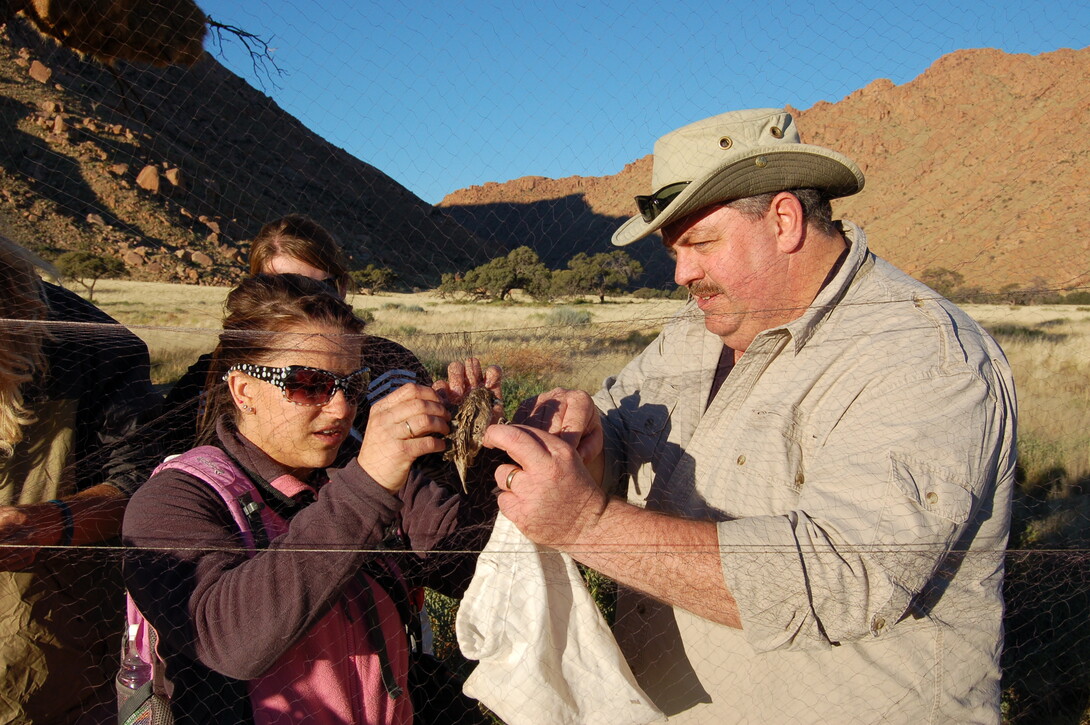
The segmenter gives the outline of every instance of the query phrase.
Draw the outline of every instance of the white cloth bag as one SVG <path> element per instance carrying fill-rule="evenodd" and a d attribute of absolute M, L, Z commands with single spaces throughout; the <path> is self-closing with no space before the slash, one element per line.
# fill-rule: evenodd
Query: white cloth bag
<path fill-rule="evenodd" d="M 499 513 L 491 538 L 480 556 L 472 580 L 457 612 L 456 633 L 463 655 L 480 662 L 464 685 L 464 693 L 482 702 L 509 725 L 539 725 L 543 723 L 562 725 L 638 725 L 665 720 L 663 715 L 640 689 L 612 634 L 591 597 L 571 557 L 549 548 L 539 547 L 524 536 L 511 521 Z"/>

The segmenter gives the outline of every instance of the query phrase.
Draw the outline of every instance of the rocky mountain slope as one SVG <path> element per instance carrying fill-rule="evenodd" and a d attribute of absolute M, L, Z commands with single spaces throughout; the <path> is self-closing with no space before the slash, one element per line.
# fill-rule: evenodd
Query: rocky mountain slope
<path fill-rule="evenodd" d="M 425 203 L 381 171 L 330 145 L 209 56 L 190 68 L 146 68 L 120 63 L 114 72 L 48 42 L 18 20 L 10 21 L 0 33 L 0 231 L 49 257 L 69 249 L 86 249 L 123 258 L 134 278 L 225 283 L 237 279 L 248 240 L 264 222 L 290 212 L 307 213 L 334 232 L 359 268 L 369 263 L 392 267 L 408 285 L 436 284 L 441 272 L 470 268 L 503 251 L 469 232 L 443 211 Z"/>
<path fill-rule="evenodd" d="M 837 214 L 865 225 L 872 248 L 912 274 L 939 267 L 959 271 L 968 283 L 995 291 L 1007 285 L 1070 287 L 1090 284 L 1090 226 L 1084 210 L 1090 205 L 1090 136 L 1081 131 L 1090 110 L 1090 48 L 1057 51 L 1037 56 L 1013 55 L 990 49 L 964 50 L 942 57 L 917 78 L 900 86 L 879 79 L 835 103 L 823 102 L 796 114 L 805 141 L 838 149 L 856 160 L 868 177 L 863 193 L 835 203 Z M 480 235 L 511 247 L 528 243 L 555 266 L 577 251 L 609 251 L 609 233 L 634 210 L 632 196 L 649 192 L 651 165 L 649 155 L 628 165 L 616 175 L 597 178 L 575 177 L 554 180 L 534 176 L 451 192 L 439 206 Z M 655 284 L 663 281 L 670 265 L 656 244 L 646 242 L 626 248 L 651 261 Z"/>

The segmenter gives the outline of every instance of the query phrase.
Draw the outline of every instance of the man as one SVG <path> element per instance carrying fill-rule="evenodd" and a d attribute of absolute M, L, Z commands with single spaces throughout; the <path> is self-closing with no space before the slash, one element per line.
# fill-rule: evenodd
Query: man
<path fill-rule="evenodd" d="M 493 426 L 484 442 L 507 451 L 518 465 L 499 466 L 500 508 L 529 538 L 567 553 L 623 584 L 617 607 L 616 636 L 640 685 L 673 722 L 827 723 L 832 722 L 998 722 L 1003 565 L 1015 463 L 1015 397 L 1009 366 L 995 342 L 957 307 L 869 252 L 862 229 L 849 222 L 833 222 L 828 200 L 860 191 L 864 177 L 854 162 L 835 151 L 803 144 L 788 112 L 766 109 L 726 113 L 663 136 L 655 146 L 652 196 L 636 197 L 641 213 L 619 228 L 612 241 L 623 246 L 658 231 L 676 263 L 675 281 L 690 288 L 692 299 L 650 346 L 594 396 L 557 390 L 525 403 L 520 420 L 541 427 Z M 608 496 L 598 484 L 627 483 L 627 502 Z"/>
<path fill-rule="evenodd" d="M 149 380 L 149 356 L 145 343 L 100 310 L 71 292 L 40 280 L 34 268 L 48 265 L 0 235 L 0 723 L 103 723 L 116 707 L 114 686 L 124 610 L 118 557 L 93 549 L 118 538 L 126 500 L 154 466 L 159 449 L 138 429 L 160 402 Z"/>

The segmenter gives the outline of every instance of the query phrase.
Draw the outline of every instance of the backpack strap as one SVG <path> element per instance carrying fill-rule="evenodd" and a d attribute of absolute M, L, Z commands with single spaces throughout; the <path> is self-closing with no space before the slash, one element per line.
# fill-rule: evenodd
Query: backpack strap
<path fill-rule="evenodd" d="M 226 452 L 214 446 L 201 446 L 180 455 L 171 457 L 155 469 L 153 475 L 167 469 L 179 470 L 204 482 L 221 497 L 232 516 L 247 549 L 252 556 L 255 549 L 268 547 L 268 538 L 261 516 L 261 511 L 265 506 L 255 485 L 239 468 Z"/>
<path fill-rule="evenodd" d="M 229 510 L 250 555 L 258 549 L 268 547 L 268 538 L 261 516 L 261 511 L 265 506 L 254 483 L 225 451 L 214 446 L 201 446 L 179 455 L 170 457 L 156 468 L 152 475 L 168 469 L 179 470 L 204 482 L 217 492 Z M 370 642 L 379 658 L 383 683 L 390 697 L 395 699 L 404 693 L 394 678 L 388 652 L 382 635 L 372 591 L 366 590 L 364 608 Z M 388 581 L 375 581 L 380 586 L 388 590 L 407 627 L 414 618 L 408 612 L 408 598 L 404 583 L 400 579 L 400 573 L 396 572 Z M 133 603 L 129 613 L 131 622 L 134 611 L 147 636 L 153 644 L 157 634 Z M 165 665 L 156 652 L 150 657 L 154 680 L 156 670 L 164 671 Z M 154 644 L 147 649 L 154 651 Z"/>
<path fill-rule="evenodd" d="M 176 456 L 171 456 L 153 471 L 153 476 L 164 470 L 179 470 L 204 482 L 218 494 L 231 514 L 244 544 L 251 556 L 257 548 L 265 548 L 269 543 L 261 515 L 264 505 L 255 486 L 223 450 L 212 446 L 202 446 Z M 141 660 L 151 665 L 152 679 L 147 685 L 152 693 L 169 699 L 173 689 L 172 684 L 166 677 L 166 663 L 158 651 L 158 634 L 126 591 L 126 623 L 124 647 L 134 647 Z M 135 637 L 129 642 L 129 630 L 134 624 L 136 628 Z M 133 706 L 143 698 L 133 697 Z M 123 649 L 122 658 L 127 653 Z"/>

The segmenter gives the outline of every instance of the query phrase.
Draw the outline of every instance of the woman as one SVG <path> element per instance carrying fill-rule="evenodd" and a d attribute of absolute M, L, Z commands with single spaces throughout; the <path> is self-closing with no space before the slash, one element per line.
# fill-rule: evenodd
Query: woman
<path fill-rule="evenodd" d="M 249 254 L 249 271 L 251 275 L 288 273 L 301 275 L 323 283 L 331 293 L 343 299 L 351 287 L 351 279 L 344 256 L 332 235 L 319 224 L 304 216 L 293 214 L 264 224 L 251 244 Z M 402 345 L 381 337 L 367 336 L 362 364 L 371 370 L 371 379 L 367 399 L 370 403 L 405 383 L 432 384 L 431 376 L 417 357 Z M 165 429 L 164 438 L 182 446 L 172 452 L 184 450 L 197 442 L 195 434 L 200 405 L 200 396 L 205 386 L 211 355 L 201 356 L 167 394 L 164 407 L 166 415 L 160 426 Z"/>
<path fill-rule="evenodd" d="M 149 380 L 149 358 L 146 346 L 133 334 L 79 296 L 39 278 L 36 268 L 48 269 L 48 265 L 0 235 L 0 613 L 0 722 L 41 723 L 99 722 L 113 700 L 112 678 L 116 671 L 116 607 L 121 595 L 117 562 L 111 557 L 88 554 L 79 547 L 117 541 L 127 496 L 145 479 L 157 454 L 137 444 L 135 430 L 159 403 Z"/>
<path fill-rule="evenodd" d="M 430 551 L 468 515 L 467 502 L 414 469 L 416 458 L 443 450 L 450 415 L 433 388 L 406 383 L 371 406 L 358 454 L 340 467 L 335 462 L 367 391 L 367 371 L 360 367 L 363 324 L 343 301 L 325 292 L 321 284 L 292 274 L 248 278 L 228 296 L 225 327 L 213 356 L 203 427 L 223 454 L 218 460 L 253 484 L 269 544 L 252 552 L 240 545 L 239 528 L 218 494 L 197 476 L 166 464 L 131 499 L 122 529 L 126 544 L 139 550 L 126 560 L 125 582 L 134 600 L 161 637 L 159 649 L 175 688 L 172 698 L 177 716 L 188 722 L 410 723 L 413 708 L 405 695 L 408 653 L 403 618 L 398 613 L 400 569 L 375 552 L 392 532 L 401 531 L 414 551 Z M 453 398 L 482 383 L 498 392 L 499 369 L 484 371 L 472 360 L 463 379 L 449 381 Z"/>
<path fill-rule="evenodd" d="M 249 275 L 294 273 L 327 283 L 337 295 L 344 298 L 350 290 L 352 282 L 343 253 L 330 233 L 314 221 L 302 215 L 293 214 L 265 224 L 252 242 L 249 253 Z"/>

